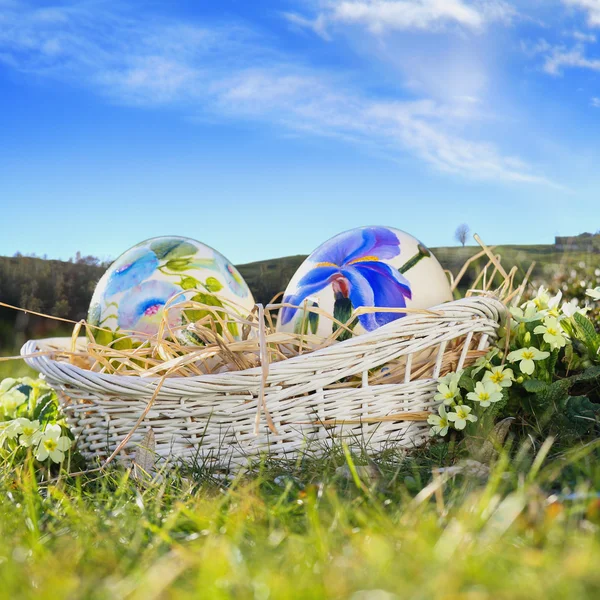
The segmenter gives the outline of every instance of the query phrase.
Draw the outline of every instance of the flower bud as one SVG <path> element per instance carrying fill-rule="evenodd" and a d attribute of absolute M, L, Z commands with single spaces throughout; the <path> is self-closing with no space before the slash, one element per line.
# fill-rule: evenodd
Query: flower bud
<path fill-rule="evenodd" d="M 522 384 L 524 380 L 524 378 L 521 374 L 521 376 L 517 377 L 515 381 L 519 384 Z"/>
<path fill-rule="evenodd" d="M 525 344 L 529 345 L 531 342 L 531 334 L 530 332 L 526 332 L 524 338 L 524 340 Z"/>

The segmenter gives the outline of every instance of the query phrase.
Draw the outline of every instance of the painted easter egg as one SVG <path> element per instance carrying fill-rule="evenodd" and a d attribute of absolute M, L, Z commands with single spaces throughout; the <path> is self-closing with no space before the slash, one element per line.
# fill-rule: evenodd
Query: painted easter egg
<path fill-rule="evenodd" d="M 284 306 L 280 311 L 277 327 L 278 331 L 315 334 L 326 338 L 338 329 L 339 325 L 326 315 L 332 315 L 335 320 L 348 325 L 352 332 L 343 331 L 337 339 L 342 340 L 357 334 L 370 331 L 406 315 L 397 309 L 406 308 L 428 308 L 453 299 L 448 279 L 440 264 L 430 251 L 414 237 L 400 230 L 381 226 L 369 226 L 350 230 L 333 237 L 318 248 L 301 264 L 284 293 L 283 303 L 293 306 Z M 397 310 L 395 312 L 367 312 L 352 319 L 353 312 L 362 307 L 378 307 Z M 304 309 L 305 306 L 321 309 L 321 313 Z"/>
<path fill-rule="evenodd" d="M 200 311 L 186 310 L 177 306 L 188 300 L 219 307 L 225 307 L 246 318 L 254 306 L 254 299 L 246 283 L 234 266 L 220 253 L 208 246 L 192 239 L 173 236 L 153 238 L 140 243 L 126 251 L 109 267 L 96 286 L 89 309 L 88 322 L 116 333 L 137 333 L 144 337 L 155 335 L 158 331 L 168 302 L 168 323 L 171 328 L 180 328 L 194 318 L 194 312 Z M 236 338 L 242 332 L 232 331 Z"/>

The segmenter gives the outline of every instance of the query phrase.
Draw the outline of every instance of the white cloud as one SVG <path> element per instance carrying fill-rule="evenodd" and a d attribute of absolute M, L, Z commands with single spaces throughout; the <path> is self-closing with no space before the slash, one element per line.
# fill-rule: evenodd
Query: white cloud
<path fill-rule="evenodd" d="M 600 108 L 600 98 L 598 97 L 592 97 L 590 103 L 591 106 L 595 108 Z"/>
<path fill-rule="evenodd" d="M 586 12 L 588 25 L 592 27 L 600 27 L 600 0 L 562 0 L 565 5 L 577 8 Z"/>
<path fill-rule="evenodd" d="M 409 153 L 441 171 L 469 178 L 544 184 L 551 183 L 518 158 L 506 155 L 492 143 L 474 139 L 468 134 L 471 122 L 478 117 L 477 99 L 467 93 L 436 101 L 426 98 L 416 101 L 384 99 L 366 94 L 346 76 L 330 71 L 303 66 L 267 45 L 252 32 L 239 26 L 224 28 L 200 27 L 177 21 L 166 22 L 127 13 L 99 12 L 98 6 L 85 3 L 42 11 L 17 7 L 0 9 L 0 61 L 25 74 L 34 74 L 89 87 L 117 102 L 143 106 L 166 106 L 182 111 L 187 117 L 227 119 L 250 119 L 277 125 L 288 130 L 335 137 L 385 152 L 389 158 L 395 159 Z M 468 11 L 462 19 L 470 20 Z"/>
<path fill-rule="evenodd" d="M 547 73 L 553 75 L 561 75 L 565 68 L 579 68 L 600 71 L 600 59 L 588 58 L 582 45 L 569 49 L 563 46 L 557 46 L 552 48 L 546 56 L 543 69 Z"/>
<path fill-rule="evenodd" d="M 302 16 L 295 13 L 285 12 L 282 16 L 290 23 L 298 27 L 312 30 L 316 34 L 326 40 L 332 40 L 327 30 L 327 20 L 324 14 L 317 15 L 313 20 Z"/>
<path fill-rule="evenodd" d="M 589 34 L 576 30 L 571 33 L 572 37 L 574 37 L 577 41 L 587 43 L 594 43 L 598 40 L 594 34 Z"/>
<path fill-rule="evenodd" d="M 514 7 L 503 0 L 332 0 L 323 4 L 315 19 L 308 19 L 295 14 L 287 14 L 287 18 L 293 20 L 296 24 L 313 29 L 321 35 L 328 24 L 360 25 L 374 34 L 397 30 L 419 30 L 436 31 L 450 25 L 455 25 L 469 30 L 480 31 L 487 24 L 494 21 L 510 21 L 516 14 Z"/>
<path fill-rule="evenodd" d="M 349 0 L 338 3 L 333 12 L 332 19 L 340 22 L 362 24 L 375 34 L 386 30 L 421 29 L 435 28 L 450 21 L 473 29 L 480 29 L 483 24 L 483 17 L 478 11 L 459 0 L 422 0 L 418 1 L 390 0 L 381 0 L 353 1 Z"/>

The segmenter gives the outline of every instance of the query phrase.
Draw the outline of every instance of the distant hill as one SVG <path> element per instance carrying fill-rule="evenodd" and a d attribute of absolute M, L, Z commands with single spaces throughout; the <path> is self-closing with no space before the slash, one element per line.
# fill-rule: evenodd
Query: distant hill
<path fill-rule="evenodd" d="M 93 262 L 90 256 L 70 262 L 18 256 L 14 257 L 0 257 L 0 301 L 47 314 L 78 320 L 86 317 L 89 303 L 96 283 L 104 271 L 104 267 L 88 263 Z M 548 274 L 566 263 L 574 264 L 582 260 L 595 261 L 600 265 L 600 254 L 589 251 L 557 249 L 554 245 L 496 247 L 495 252 L 501 255 L 503 264 L 509 268 L 516 264 L 524 274 L 533 260 L 537 262 L 534 275 Z M 299 255 L 238 265 L 238 269 L 247 282 L 257 302 L 267 304 L 277 293 L 282 292 L 298 267 L 306 257 Z M 62 328 L 54 322 L 26 315 L 0 307 L 0 348 L 20 344 L 27 337 L 38 337 L 57 334 Z M 474 246 L 433 248 L 432 250 L 444 268 L 456 274 L 469 258 L 481 249 Z M 468 275 L 463 282 L 468 286 L 473 277 Z M 61 331 L 68 331 L 69 327 L 64 325 Z"/>

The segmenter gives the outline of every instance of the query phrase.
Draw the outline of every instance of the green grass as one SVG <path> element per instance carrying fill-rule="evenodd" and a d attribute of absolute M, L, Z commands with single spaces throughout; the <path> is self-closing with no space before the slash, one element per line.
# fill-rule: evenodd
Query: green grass
<path fill-rule="evenodd" d="M 372 460 L 335 448 L 321 458 L 307 458 L 294 462 L 266 462 L 234 481 L 220 481 L 196 464 L 158 475 L 151 483 L 139 483 L 125 467 L 112 467 L 106 472 L 42 483 L 26 464 L 0 466 L 0 598 L 73 599 L 231 598 L 240 599 L 330 598 L 359 600 L 422 599 L 580 599 L 600 597 L 600 439 L 569 448 L 535 442 L 513 440 L 484 475 L 436 473 L 436 469 L 456 466 L 468 458 L 461 444 L 438 444 L 405 455 L 393 448 Z M 533 276 L 544 276 L 567 265 L 590 261 L 589 254 L 556 252 L 551 246 L 497 248 L 505 265 L 517 264 L 524 273 L 533 259 L 539 263 Z M 244 276 L 262 282 L 264 296 L 302 257 L 292 257 L 284 263 L 269 261 L 252 265 Z M 455 272 L 475 251 L 474 247 L 435 250 L 443 265 Z M 32 374 L 21 362 L 0 362 L 0 378 Z"/>
<path fill-rule="evenodd" d="M 443 445 L 405 457 L 396 452 L 378 458 L 377 468 L 356 466 L 362 461 L 335 450 L 324 458 L 295 463 L 265 463 L 252 474 L 224 484 L 198 468 L 164 474 L 148 486 L 140 484 L 122 467 L 96 477 L 64 479 L 49 485 L 39 485 L 28 467 L 5 469 L 0 476 L 0 579 L 1 598 L 262 598 L 346 598 L 380 600 L 392 598 L 494 598 L 597 598 L 600 593 L 598 503 L 587 495 L 600 486 L 599 444 L 546 456 L 549 446 L 525 447 L 499 458 L 487 478 L 432 476 L 432 467 L 454 463 L 458 449 Z M 574 493 L 578 499 L 570 500 L 564 495 Z"/>

